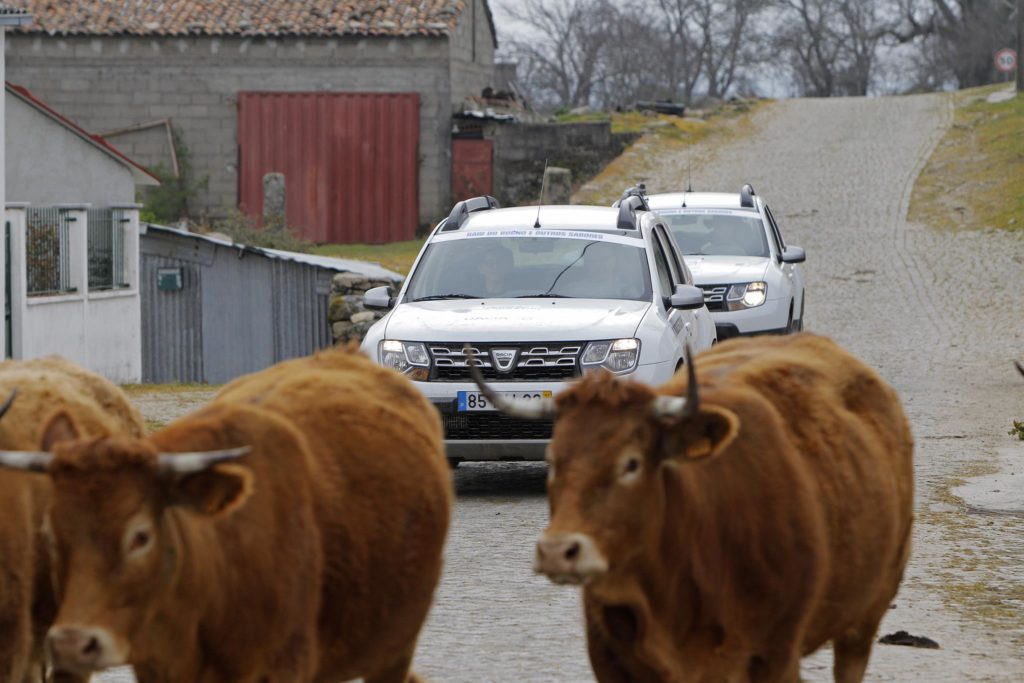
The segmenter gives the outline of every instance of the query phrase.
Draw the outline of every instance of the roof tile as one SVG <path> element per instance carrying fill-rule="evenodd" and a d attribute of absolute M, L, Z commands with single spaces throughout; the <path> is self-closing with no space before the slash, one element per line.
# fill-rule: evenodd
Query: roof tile
<path fill-rule="evenodd" d="M 6 5 L 26 10 L 33 16 L 33 23 L 20 28 L 19 32 L 58 35 L 120 35 L 161 36 L 203 35 L 216 36 L 274 36 L 293 35 L 310 36 L 359 35 L 404 36 L 422 35 L 445 36 L 451 34 L 460 15 L 466 6 L 466 0 L 268 0 L 256 3 L 244 0 L 7 0 Z"/>

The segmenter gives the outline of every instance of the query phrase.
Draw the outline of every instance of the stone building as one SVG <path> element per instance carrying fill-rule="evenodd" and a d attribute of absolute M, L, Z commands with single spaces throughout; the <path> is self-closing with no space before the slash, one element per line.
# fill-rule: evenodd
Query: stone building
<path fill-rule="evenodd" d="M 487 0 L 279 0 L 257 3 L 244 0 L 166 0 L 160 3 L 99 0 L 12 0 L 33 16 L 33 23 L 9 33 L 6 48 L 8 79 L 27 87 L 86 127 L 102 134 L 143 165 L 174 168 L 177 161 L 169 141 L 171 126 L 179 129 L 197 178 L 207 177 L 193 208 L 217 217 L 240 206 L 257 216 L 262 211 L 261 178 L 266 172 L 285 172 L 288 220 L 316 241 L 385 241 L 410 237 L 415 228 L 445 215 L 450 203 L 452 116 L 462 101 L 492 83 L 496 35 Z"/>

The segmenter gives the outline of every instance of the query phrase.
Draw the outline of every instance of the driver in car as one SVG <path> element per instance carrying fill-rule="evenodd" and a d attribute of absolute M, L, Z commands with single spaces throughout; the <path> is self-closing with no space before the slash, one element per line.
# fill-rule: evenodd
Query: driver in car
<path fill-rule="evenodd" d="M 500 296 L 506 292 L 508 285 L 508 279 L 513 269 L 514 259 L 511 251 L 504 247 L 497 246 L 487 250 L 481 257 L 477 268 L 483 279 L 483 287 L 487 296 Z"/>

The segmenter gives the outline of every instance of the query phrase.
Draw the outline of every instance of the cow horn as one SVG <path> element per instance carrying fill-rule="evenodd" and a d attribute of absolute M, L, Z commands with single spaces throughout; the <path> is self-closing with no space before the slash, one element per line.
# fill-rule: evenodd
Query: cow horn
<path fill-rule="evenodd" d="M 163 473 L 183 475 L 192 474 L 204 471 L 220 463 L 238 458 L 252 451 L 249 446 L 229 449 L 201 452 L 159 453 L 158 458 L 158 467 Z"/>
<path fill-rule="evenodd" d="M 694 363 L 688 342 L 685 347 L 685 363 L 687 367 L 688 381 L 687 397 L 668 395 L 659 395 L 653 400 L 651 409 L 653 416 L 658 419 L 665 418 L 680 420 L 693 416 L 699 408 L 699 395 Z"/>
<path fill-rule="evenodd" d="M 36 472 L 45 472 L 53 458 L 53 454 L 48 452 L 20 451 L 0 451 L 0 467 L 17 470 Z"/>
<path fill-rule="evenodd" d="M 497 394 L 485 381 L 475 360 L 475 354 L 467 344 L 463 349 L 470 374 L 483 395 L 501 412 L 520 419 L 553 419 L 557 413 L 557 408 L 553 398 L 528 399 L 507 399 Z"/>
<path fill-rule="evenodd" d="M 0 408 L 0 418 L 2 418 L 11 406 L 13 403 L 17 395 L 17 388 L 14 388 L 7 399 Z"/>
<path fill-rule="evenodd" d="M 1024 375 L 1024 364 L 1023 364 L 1019 361 L 1015 361 L 1015 364 L 1019 372 L 1023 375 Z"/>

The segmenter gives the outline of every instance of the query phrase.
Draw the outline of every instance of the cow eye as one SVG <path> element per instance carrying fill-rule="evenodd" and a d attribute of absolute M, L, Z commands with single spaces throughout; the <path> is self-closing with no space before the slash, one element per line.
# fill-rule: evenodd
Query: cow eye
<path fill-rule="evenodd" d="M 129 548 L 129 552 L 139 550 L 146 547 L 151 542 L 151 536 L 148 530 L 138 530 L 133 536 Z"/>
<path fill-rule="evenodd" d="M 623 467 L 623 475 L 627 475 L 632 474 L 638 471 L 640 467 L 640 459 L 634 456 L 627 459 Z"/>

